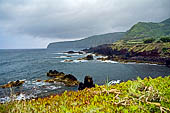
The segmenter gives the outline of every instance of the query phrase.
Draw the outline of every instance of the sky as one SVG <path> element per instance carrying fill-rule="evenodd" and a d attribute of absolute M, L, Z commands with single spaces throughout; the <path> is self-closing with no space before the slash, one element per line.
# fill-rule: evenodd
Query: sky
<path fill-rule="evenodd" d="M 170 17 L 170 0 L 0 0 L 0 49 L 18 49 L 41 48 L 46 48 L 50 42 L 69 41 L 81 39 L 90 36 L 98 34 L 102 34 L 106 33 L 127 31 L 130 27 L 138 22 L 159 22 L 164 20 Z"/>

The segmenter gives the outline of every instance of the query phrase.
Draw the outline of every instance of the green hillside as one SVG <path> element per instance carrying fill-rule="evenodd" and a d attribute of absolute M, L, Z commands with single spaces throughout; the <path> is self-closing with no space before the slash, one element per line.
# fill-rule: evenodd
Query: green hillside
<path fill-rule="evenodd" d="M 170 18 L 166 20 L 159 23 L 147 22 L 149 23 L 145 22 L 140 22 L 134 25 L 131 29 L 126 32 L 125 40 L 134 39 L 150 38 L 160 38 L 162 36 L 169 36 L 170 34 Z"/>
<path fill-rule="evenodd" d="M 114 42 L 123 38 L 125 33 L 123 32 L 117 32 L 115 33 L 111 33 L 100 35 L 95 35 L 81 40 L 73 41 L 58 42 L 50 43 L 47 48 L 49 49 L 58 48 L 86 48 L 93 47 L 103 44 L 110 44 Z"/>

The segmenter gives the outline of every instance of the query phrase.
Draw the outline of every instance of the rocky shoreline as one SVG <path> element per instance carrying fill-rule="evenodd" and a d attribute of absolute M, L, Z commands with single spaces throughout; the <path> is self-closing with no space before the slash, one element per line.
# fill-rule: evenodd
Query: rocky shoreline
<path fill-rule="evenodd" d="M 162 56 L 162 53 L 157 50 L 154 49 L 149 51 L 138 52 L 130 51 L 130 50 L 125 48 L 119 49 L 114 49 L 112 48 L 113 44 L 107 44 L 103 45 L 87 49 L 82 50 L 87 53 L 91 53 L 96 55 L 99 56 L 97 55 L 106 56 L 103 58 L 98 58 L 98 60 L 102 60 L 103 61 L 108 60 L 120 62 L 125 63 L 131 62 L 142 63 L 148 63 L 152 64 L 165 65 L 169 67 L 170 65 L 170 59 L 169 54 L 165 56 Z"/>

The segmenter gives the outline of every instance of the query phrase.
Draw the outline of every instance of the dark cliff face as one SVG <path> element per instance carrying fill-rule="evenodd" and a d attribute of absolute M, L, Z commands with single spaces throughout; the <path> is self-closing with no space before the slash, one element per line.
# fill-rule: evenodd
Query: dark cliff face
<path fill-rule="evenodd" d="M 166 64 L 167 63 L 165 62 L 170 60 L 170 56 L 169 55 L 165 55 L 163 51 L 159 51 L 161 50 L 157 48 L 152 49 L 150 48 L 147 50 L 144 45 L 139 46 L 139 47 L 144 46 L 142 47 L 146 50 L 140 51 L 142 50 L 137 51 L 135 51 L 139 49 L 139 48 L 135 46 L 137 48 L 134 48 L 134 46 L 128 48 L 123 46 L 123 49 L 122 47 L 121 49 L 122 45 L 110 44 L 104 44 L 106 45 L 102 45 L 88 49 L 84 49 L 83 51 L 92 53 L 97 54 L 103 55 L 105 56 L 109 56 L 110 61 L 111 60 L 115 60 L 116 57 L 117 59 L 116 60 L 120 60 L 121 61 L 120 59 L 125 60 L 134 61 L 132 60 L 137 61 L 145 61 L 158 63 L 162 64 Z"/>
<path fill-rule="evenodd" d="M 99 54 L 106 55 L 108 56 L 113 54 L 113 51 L 110 46 L 112 45 L 110 44 L 103 44 L 105 45 L 96 46 L 98 47 L 94 47 L 87 49 L 82 50 L 88 53 L 95 53 Z"/>
<path fill-rule="evenodd" d="M 112 47 L 113 45 L 111 44 L 104 44 L 106 45 L 102 45 L 95 47 L 87 49 L 82 50 L 88 53 L 94 53 L 103 55 L 107 56 L 118 55 L 128 57 L 142 56 L 145 57 L 158 57 L 160 56 L 160 52 L 156 49 L 155 49 L 148 51 L 139 52 L 135 52 L 132 50 L 129 51 L 129 49 L 125 48 L 119 50 L 117 49 L 112 49 L 111 45 Z"/>

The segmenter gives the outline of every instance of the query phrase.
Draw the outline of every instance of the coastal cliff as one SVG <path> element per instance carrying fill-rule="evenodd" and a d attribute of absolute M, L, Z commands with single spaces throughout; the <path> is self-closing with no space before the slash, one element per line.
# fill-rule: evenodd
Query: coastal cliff
<path fill-rule="evenodd" d="M 149 63 L 164 64 L 169 65 L 170 59 L 170 18 L 168 19 L 163 21 L 159 23 L 155 23 L 149 22 L 150 23 L 144 22 L 140 22 L 136 24 L 131 28 L 126 33 L 123 39 L 120 40 L 111 44 L 108 44 L 100 45 L 96 47 L 92 47 L 88 49 L 84 49 L 83 51 L 102 55 L 109 56 L 109 59 L 112 60 L 123 62 L 139 62 L 145 63 L 145 62 Z"/>

